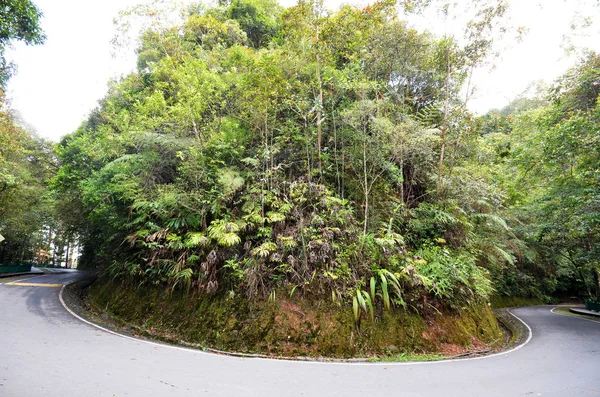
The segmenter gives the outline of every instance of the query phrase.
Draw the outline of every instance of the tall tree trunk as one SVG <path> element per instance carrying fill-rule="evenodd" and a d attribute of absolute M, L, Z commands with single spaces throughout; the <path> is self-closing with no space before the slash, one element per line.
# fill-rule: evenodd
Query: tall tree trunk
<path fill-rule="evenodd" d="M 450 68 L 450 64 L 449 55 L 447 52 L 447 70 L 445 80 L 445 93 L 444 110 L 444 114 L 441 131 L 441 148 L 438 168 L 437 195 L 437 200 L 439 200 L 441 196 L 442 173 L 443 171 L 444 158 L 446 146 L 446 141 L 448 128 L 449 98 L 449 90 Z"/>
<path fill-rule="evenodd" d="M 321 156 L 322 150 L 322 134 L 323 100 L 323 86 L 322 82 L 321 69 L 322 68 L 319 53 L 320 32 L 318 24 L 315 26 L 316 32 L 316 51 L 317 73 L 318 92 L 317 105 L 317 119 L 316 123 L 317 127 L 317 148 L 318 164 L 319 174 L 322 175 L 322 160 Z M 315 9 L 316 13 L 315 17 L 320 17 L 323 7 L 322 1 L 318 3 L 314 5 L 318 8 Z"/>
<path fill-rule="evenodd" d="M 594 272 L 595 290 L 595 298 L 597 302 L 600 296 L 600 269 L 596 269 Z"/>
<path fill-rule="evenodd" d="M 366 154 L 366 130 L 363 143 L 363 165 L 364 187 L 364 193 L 365 197 L 364 220 L 363 235 L 367 235 L 367 228 L 368 220 L 369 212 L 368 214 L 369 206 L 369 198 L 368 177 L 367 165 Z"/>
<path fill-rule="evenodd" d="M 25 247 L 28 243 L 27 239 L 26 242 L 21 246 L 19 258 L 19 262 L 16 264 L 18 265 L 22 264 L 24 259 L 25 249 Z"/>
<path fill-rule="evenodd" d="M 442 134 L 441 138 L 442 140 L 442 144 L 440 154 L 438 169 L 438 176 L 436 192 L 437 192 L 437 200 L 440 200 L 441 194 L 442 172 L 443 165 L 446 145 L 446 137 L 447 131 L 446 126 L 442 126 Z"/>
<path fill-rule="evenodd" d="M 305 117 L 304 121 L 305 121 L 304 125 L 305 135 L 305 145 L 307 160 L 307 174 L 308 182 L 310 183 L 312 178 L 311 177 L 312 170 L 311 167 L 310 145 L 310 131 L 309 131 L 307 119 Z"/>
<path fill-rule="evenodd" d="M 263 220 L 262 224 L 264 227 L 265 211 L 265 190 L 270 185 L 268 168 L 269 168 L 270 159 L 264 159 L 264 155 L 262 160 L 263 166 L 263 176 L 261 186 L 261 216 Z M 268 108 L 266 105 L 265 109 L 264 124 L 264 146 L 265 154 L 268 153 L 270 157 L 268 134 Z"/>
<path fill-rule="evenodd" d="M 192 121 L 193 129 L 195 137 L 199 142 L 200 140 L 200 136 L 199 131 L 197 125 L 197 124 L 193 118 L 193 115 L 192 117 Z"/>
<path fill-rule="evenodd" d="M 66 257 L 66 259 L 65 268 L 69 269 L 69 260 L 70 242 L 68 238 L 67 240 Z"/>
<path fill-rule="evenodd" d="M 336 120 L 334 114 L 333 104 L 332 102 L 331 111 L 331 115 L 333 127 L 334 139 L 334 154 L 336 174 L 336 191 L 341 197 L 341 185 L 340 174 L 338 154 L 338 148 L 337 131 Z"/>
<path fill-rule="evenodd" d="M 318 95 L 317 114 L 317 145 L 318 163 L 319 171 L 322 175 L 322 160 L 321 156 L 322 152 L 322 123 L 323 95 L 323 91 L 321 73 L 321 66 L 319 57 L 317 55 L 318 73 L 318 87 L 319 91 Z M 317 38 L 318 40 L 318 33 Z"/>
<path fill-rule="evenodd" d="M 404 206 L 405 201 L 404 194 L 404 186 L 405 182 L 404 171 L 404 148 L 403 139 L 402 139 L 400 147 L 400 168 L 401 176 L 402 180 L 400 186 L 400 191 L 401 201 Z"/>

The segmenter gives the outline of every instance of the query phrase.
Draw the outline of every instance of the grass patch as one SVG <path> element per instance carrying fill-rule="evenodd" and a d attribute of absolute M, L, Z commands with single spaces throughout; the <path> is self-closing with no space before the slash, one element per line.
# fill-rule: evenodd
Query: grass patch
<path fill-rule="evenodd" d="M 443 360 L 449 357 L 439 354 L 416 354 L 402 353 L 396 355 L 377 357 L 372 357 L 368 359 L 368 362 L 403 362 L 426 361 L 434 361 Z"/>

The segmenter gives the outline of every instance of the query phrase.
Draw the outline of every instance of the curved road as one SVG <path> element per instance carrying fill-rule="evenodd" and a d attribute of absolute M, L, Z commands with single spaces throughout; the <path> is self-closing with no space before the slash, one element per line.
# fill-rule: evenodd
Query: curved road
<path fill-rule="evenodd" d="M 166 397 L 175 396 L 426 396 L 458 397 L 478 396 L 543 396 L 547 397 L 600 396 L 600 323 L 550 313 L 550 307 L 521 308 L 513 311 L 533 329 L 533 339 L 520 349 L 506 354 L 479 359 L 432 363 L 402 364 L 315 363 L 228 357 L 132 340 L 108 333 L 82 322 L 67 312 L 59 301 L 60 284 L 66 284 L 78 276 L 76 272 L 31 277 L 16 285 L 0 278 L 0 338 L 0 397 L 31 397 L 62 396 L 67 397 L 112 396 Z"/>

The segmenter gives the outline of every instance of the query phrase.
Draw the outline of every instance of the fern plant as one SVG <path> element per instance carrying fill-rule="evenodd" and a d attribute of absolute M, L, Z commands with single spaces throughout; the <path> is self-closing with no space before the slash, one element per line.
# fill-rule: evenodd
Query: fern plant
<path fill-rule="evenodd" d="M 188 233 L 187 233 L 184 241 L 184 245 L 189 248 L 193 248 L 201 246 L 205 246 L 209 243 L 210 239 L 206 237 L 204 233 L 196 232 L 190 232 Z"/>
<path fill-rule="evenodd" d="M 271 253 L 277 249 L 277 245 L 272 242 L 268 241 L 253 249 L 251 253 L 253 254 L 251 255 L 257 256 L 261 258 L 265 258 L 269 256 Z"/>
<path fill-rule="evenodd" d="M 234 246 L 240 243 L 241 239 L 237 233 L 240 231 L 241 227 L 246 225 L 240 221 L 236 222 L 232 222 L 226 219 L 220 219 L 212 222 L 208 228 L 208 234 L 211 239 L 216 240 L 218 244 L 223 246 L 230 247 Z"/>
<path fill-rule="evenodd" d="M 191 287 L 192 282 L 193 270 L 190 268 L 186 268 L 171 275 L 173 282 L 172 290 L 174 290 L 178 285 L 182 285 L 188 294 Z"/>

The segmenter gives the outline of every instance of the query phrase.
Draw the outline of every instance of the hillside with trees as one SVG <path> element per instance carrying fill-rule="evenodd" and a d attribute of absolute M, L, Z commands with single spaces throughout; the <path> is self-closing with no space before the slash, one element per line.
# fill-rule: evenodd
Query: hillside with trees
<path fill-rule="evenodd" d="M 470 75 L 493 53 L 493 35 L 504 26 L 505 1 L 487 2 L 474 12 L 463 40 L 416 30 L 399 18 L 395 1 L 380 1 L 364 8 L 346 6 L 332 13 L 317 2 L 306 2 L 284 9 L 271 0 L 236 0 L 209 7 L 199 5 L 187 8 L 180 25 L 149 24 L 139 35 L 136 71 L 111 84 L 107 94 L 76 131 L 64 137 L 54 149 L 60 166 L 51 182 L 53 219 L 65 235 L 82 243 L 81 266 L 101 274 L 88 299 L 93 309 L 105 310 L 161 335 L 184 335 L 187 340 L 219 348 L 287 354 L 363 355 L 387 351 L 391 345 L 405 351 L 430 352 L 449 344 L 495 346 L 502 337 L 487 303 L 513 297 L 549 302 L 559 296 L 597 296 L 600 270 L 600 129 L 600 57 L 592 52 L 544 93 L 516 99 L 509 107 L 477 117 L 468 111 Z M 425 6 L 417 1 L 407 11 L 418 12 Z"/>

